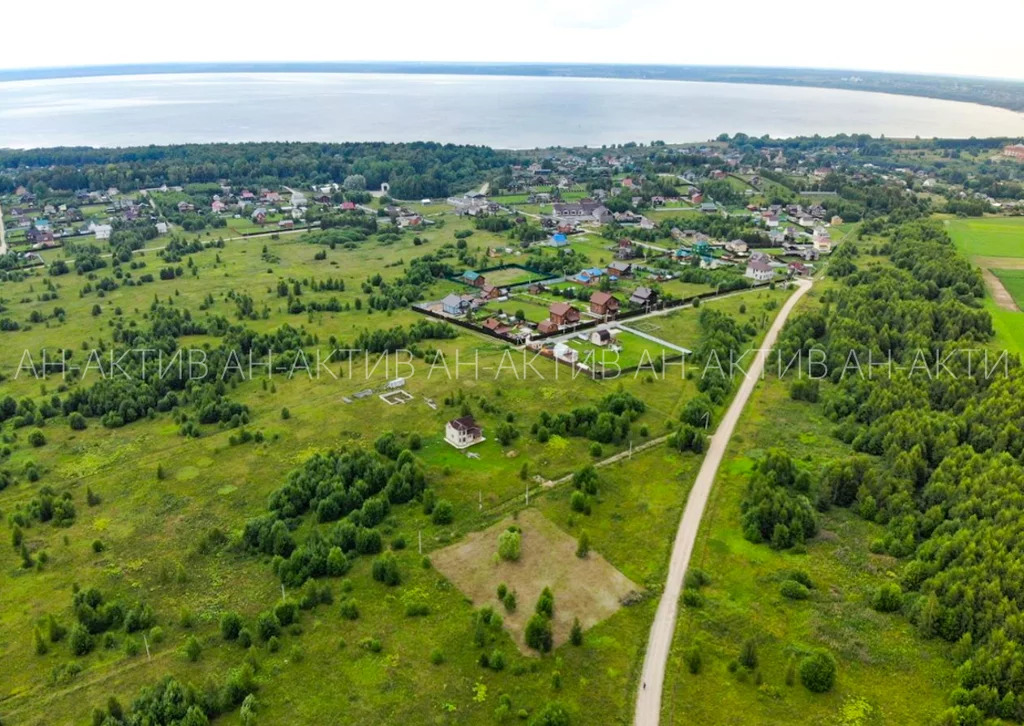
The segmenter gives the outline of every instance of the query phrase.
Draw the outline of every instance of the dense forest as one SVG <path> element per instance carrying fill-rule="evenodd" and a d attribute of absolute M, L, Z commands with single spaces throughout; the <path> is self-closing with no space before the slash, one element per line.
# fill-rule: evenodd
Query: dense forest
<path fill-rule="evenodd" d="M 815 512 L 844 506 L 885 527 L 885 535 L 871 544 L 871 551 L 900 559 L 899 578 L 875 591 L 869 603 L 878 611 L 903 613 L 924 638 L 941 638 L 952 643 L 958 680 L 944 724 L 975 724 L 988 717 L 1024 720 L 1024 503 L 1024 373 L 1015 359 L 993 352 L 987 361 L 981 353 L 993 336 L 992 322 L 980 303 L 984 288 L 978 271 L 957 255 L 942 226 L 932 220 L 899 224 L 879 223 L 875 231 L 888 239 L 882 250 L 889 254 L 894 266 L 853 264 L 821 310 L 794 317 L 779 338 L 784 357 L 816 347 L 826 350 L 831 381 L 822 387 L 819 404 L 835 423 L 834 434 L 853 448 L 852 455 L 832 462 L 821 472 L 804 472 L 788 451 L 772 451 L 754 470 L 744 502 L 744 532 L 749 539 L 783 549 L 802 543 L 816 531 Z M 793 398 L 819 401 L 817 387 L 794 381 Z M 865 371 L 867 360 L 889 362 L 893 364 Z"/>
<path fill-rule="evenodd" d="M 399 198 L 441 197 L 470 188 L 491 172 L 513 162 L 508 154 L 484 147 L 419 142 L 404 144 L 374 143 L 259 143 L 158 146 L 115 148 L 61 148 L 22 150 L 0 149 L 0 168 L 12 171 L 14 175 L 0 175 L 0 193 L 10 192 L 21 185 L 39 194 L 49 191 L 105 190 L 113 186 L 123 191 L 154 187 L 215 182 L 229 178 L 233 185 L 270 186 L 274 188 L 287 184 L 306 189 L 310 184 L 325 184 L 357 174 L 365 177 L 368 189 L 376 189 L 389 182 L 392 194 Z"/>

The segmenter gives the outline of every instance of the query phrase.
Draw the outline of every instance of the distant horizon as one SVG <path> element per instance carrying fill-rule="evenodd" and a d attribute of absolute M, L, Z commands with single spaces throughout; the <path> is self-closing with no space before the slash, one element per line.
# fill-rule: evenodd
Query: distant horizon
<path fill-rule="evenodd" d="M 0 68 L 0 82 L 116 75 L 144 74 L 143 69 L 153 72 L 166 73 L 186 69 L 190 72 L 252 72 L 256 67 L 265 72 L 297 72 L 314 69 L 320 72 L 344 72 L 360 68 L 382 68 L 381 72 L 415 72 L 416 68 L 510 69 L 519 67 L 554 70 L 561 68 L 582 69 L 628 69 L 636 71 L 651 70 L 731 71 L 764 73 L 781 72 L 798 72 L 832 74 L 862 74 L 866 76 L 895 77 L 909 76 L 924 79 L 959 79 L 1024 85 L 1024 77 L 1009 77 L 910 70 L 880 70 L 852 67 L 693 63 L 600 62 L 543 60 L 537 61 L 403 60 L 241 60 L 155 61 L 21 66 Z"/>

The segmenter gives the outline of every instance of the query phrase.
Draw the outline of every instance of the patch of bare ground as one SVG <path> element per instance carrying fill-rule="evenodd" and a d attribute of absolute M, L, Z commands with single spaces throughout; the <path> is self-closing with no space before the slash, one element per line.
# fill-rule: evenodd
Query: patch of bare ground
<path fill-rule="evenodd" d="M 536 510 L 531 508 L 520 512 L 516 518 L 507 518 L 484 530 L 469 534 L 464 539 L 430 555 L 434 566 L 467 596 L 475 607 L 492 606 L 504 619 L 504 624 L 523 653 L 532 653 L 525 644 L 523 635 L 526 623 L 534 612 L 534 605 L 544 587 L 550 587 L 554 595 L 555 605 L 552 623 L 555 646 L 567 641 L 574 618 L 586 629 L 611 616 L 640 588 L 592 549 L 585 558 L 576 557 L 577 541 Z M 500 561 L 496 556 L 499 533 L 516 524 L 522 531 L 521 558 L 516 562 Z M 510 614 L 496 597 L 497 587 L 503 583 L 516 594 L 518 605 Z"/>

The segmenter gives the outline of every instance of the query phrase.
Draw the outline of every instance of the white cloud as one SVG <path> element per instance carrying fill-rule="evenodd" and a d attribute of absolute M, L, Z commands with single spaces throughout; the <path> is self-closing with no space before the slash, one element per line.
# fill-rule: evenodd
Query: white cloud
<path fill-rule="evenodd" d="M 256 0 L 236 4 L 194 0 L 140 4 L 135 0 L 105 0 L 100 7 L 75 0 L 49 0 L 42 16 L 38 5 L 11 2 L 0 14 L 0 25 L 6 29 L 0 48 L 0 68 L 187 61 L 259 61 L 404 60 L 650 63 L 821 67 L 988 76 L 1024 79 L 1024 47 L 1018 32 L 1024 25 L 1024 3 L 1019 0 L 979 0 L 970 5 L 969 27 L 964 9 L 889 0 L 859 0 L 855 3 L 822 2 L 818 0 L 735 0 L 729 3 L 700 3 L 681 0 L 522 0 L 516 3 L 484 3 L 474 0 L 394 0 L 384 3 L 314 0 L 293 4 Z"/>

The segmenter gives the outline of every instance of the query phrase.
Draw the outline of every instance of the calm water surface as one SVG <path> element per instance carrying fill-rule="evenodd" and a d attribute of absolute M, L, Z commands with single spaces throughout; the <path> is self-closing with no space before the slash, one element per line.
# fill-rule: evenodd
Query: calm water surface
<path fill-rule="evenodd" d="M 0 83 L 0 146 L 21 148 L 66 145 L 116 146 L 217 141 L 433 141 L 482 144 L 503 148 L 528 148 L 555 145 L 593 145 L 656 140 L 675 142 L 707 140 L 723 132 L 779 136 L 849 133 L 910 137 L 1024 136 L 1024 115 L 1009 110 L 942 100 L 816 88 L 646 80 L 380 74 L 225 73 L 101 77 Z"/>

